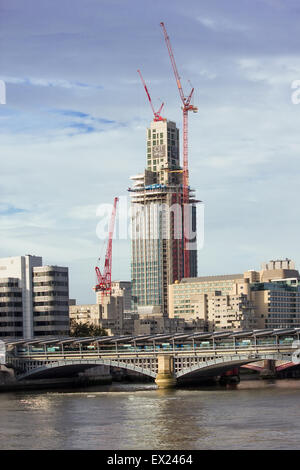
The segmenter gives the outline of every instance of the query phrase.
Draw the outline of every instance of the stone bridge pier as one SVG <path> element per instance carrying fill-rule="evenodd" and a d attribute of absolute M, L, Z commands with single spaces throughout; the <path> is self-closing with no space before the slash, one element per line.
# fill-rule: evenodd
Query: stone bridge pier
<path fill-rule="evenodd" d="M 158 371 L 157 375 L 155 379 L 155 383 L 157 384 L 158 388 L 163 389 L 171 388 L 175 387 L 177 382 L 174 371 L 174 357 L 171 355 L 158 355 Z"/>
<path fill-rule="evenodd" d="M 4 385 L 14 383 L 16 382 L 15 374 L 13 369 L 12 368 L 8 368 L 4 365 L 0 365 L 0 385 Z"/>
<path fill-rule="evenodd" d="M 260 373 L 260 378 L 265 379 L 275 378 L 276 376 L 276 362 L 277 361 L 268 359 L 263 361 L 263 367 L 261 372 Z"/>

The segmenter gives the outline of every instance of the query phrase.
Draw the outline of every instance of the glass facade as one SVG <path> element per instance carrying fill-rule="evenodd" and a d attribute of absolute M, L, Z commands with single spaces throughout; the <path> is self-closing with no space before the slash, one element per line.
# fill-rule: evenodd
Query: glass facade
<path fill-rule="evenodd" d="M 133 177 L 134 183 L 131 190 L 132 213 L 131 217 L 132 227 L 132 249 L 131 264 L 132 294 L 137 306 L 145 306 L 150 305 L 161 306 L 163 313 L 167 314 L 168 308 L 168 285 L 183 277 L 184 256 L 182 235 L 183 231 L 182 188 L 182 170 L 179 164 L 179 131 L 174 122 L 164 120 L 151 123 L 151 127 L 147 131 L 147 167 L 144 174 Z M 191 276 L 197 276 L 197 254 L 194 249 L 190 254 Z M 196 233 L 196 206 L 192 210 L 192 226 Z M 171 208 L 177 207 L 175 211 Z"/>

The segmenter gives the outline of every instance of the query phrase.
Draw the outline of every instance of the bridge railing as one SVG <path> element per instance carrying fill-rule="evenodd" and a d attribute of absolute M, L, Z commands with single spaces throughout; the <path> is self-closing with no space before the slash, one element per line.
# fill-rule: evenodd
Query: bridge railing
<path fill-rule="evenodd" d="M 120 349 L 104 349 L 106 350 L 98 349 L 61 349 L 61 348 L 53 350 L 37 349 L 31 349 L 15 351 L 14 357 L 21 358 L 49 358 L 86 357 L 105 356 L 124 357 L 129 355 L 132 356 L 145 356 L 149 354 L 153 355 L 164 354 L 182 355 L 191 353 L 200 355 L 230 353 L 236 353 L 244 351 L 248 353 L 255 353 L 268 351 L 281 352 L 287 352 L 292 350 L 291 346 L 270 343 L 270 344 L 259 345 L 239 346 L 235 345 L 235 347 L 229 346 L 216 346 L 213 348 L 209 347 L 201 348 L 197 347 L 173 348 L 159 348 L 150 347 L 146 349 L 128 348 L 124 350 Z"/>

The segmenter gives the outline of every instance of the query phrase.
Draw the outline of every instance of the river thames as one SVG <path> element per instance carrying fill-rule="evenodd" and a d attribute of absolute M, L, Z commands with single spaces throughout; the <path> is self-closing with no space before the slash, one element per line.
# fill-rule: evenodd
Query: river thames
<path fill-rule="evenodd" d="M 243 380 L 239 385 L 223 387 L 217 386 L 169 390 L 157 390 L 155 384 L 116 384 L 83 389 L 58 391 L 20 391 L 0 394 L 0 449 L 15 450 L 90 449 L 115 450 L 132 449 L 136 450 L 149 449 L 163 450 L 240 449 L 300 449 L 300 380 L 287 379 L 270 382 L 255 380 Z"/>

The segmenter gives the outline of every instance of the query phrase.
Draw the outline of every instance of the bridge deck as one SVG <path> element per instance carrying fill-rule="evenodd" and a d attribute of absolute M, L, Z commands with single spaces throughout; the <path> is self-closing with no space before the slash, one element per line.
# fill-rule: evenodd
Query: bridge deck
<path fill-rule="evenodd" d="M 127 336 L 116 337 L 78 338 L 71 337 L 39 338 L 28 340 L 5 340 L 5 363 L 12 366 L 23 375 L 29 375 L 40 374 L 49 369 L 55 370 L 63 367 L 68 368 L 76 368 L 90 367 L 100 364 L 125 368 L 156 377 L 161 356 L 170 356 L 173 369 L 176 377 L 202 370 L 211 370 L 215 372 L 221 368 L 229 368 L 267 359 L 271 359 L 294 363 L 295 352 L 299 346 L 300 328 L 296 329 L 239 331 L 200 332 L 192 334 Z"/>

